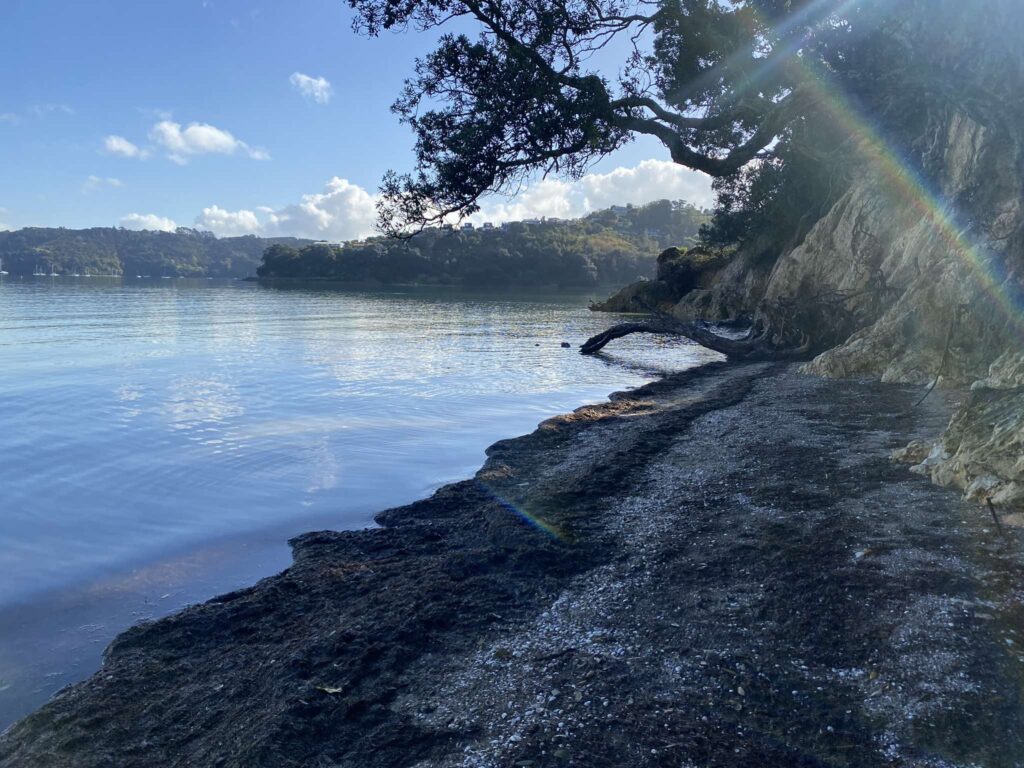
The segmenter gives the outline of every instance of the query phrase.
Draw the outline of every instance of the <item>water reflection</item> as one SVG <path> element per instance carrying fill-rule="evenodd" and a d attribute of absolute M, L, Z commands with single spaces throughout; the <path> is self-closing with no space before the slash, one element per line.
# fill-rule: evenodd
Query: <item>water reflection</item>
<path fill-rule="evenodd" d="M 174 379 L 169 385 L 163 408 L 170 427 L 176 430 L 186 430 L 200 433 L 189 437 L 202 441 L 202 433 L 218 435 L 219 429 L 199 429 L 205 426 L 222 425 L 231 420 L 242 416 L 245 412 L 236 387 L 231 383 L 218 376 L 210 377 L 182 376 Z"/>
<path fill-rule="evenodd" d="M 0 524 L 0 724 L 95 666 L 100 646 L 124 625 L 253 581 L 287 563 L 286 538 L 307 529 L 365 527 L 375 511 L 418 498 L 439 483 L 470 475 L 494 440 L 531 430 L 542 419 L 649 380 L 661 369 L 687 367 L 707 357 L 688 344 L 653 345 L 650 339 L 624 339 L 606 356 L 585 358 L 559 345 L 564 340 L 577 344 L 610 322 L 585 310 L 588 296 L 508 296 L 421 290 L 384 291 L 270 290 L 237 282 L 57 280 L 0 283 L 0 457 L 4 510 Z"/>

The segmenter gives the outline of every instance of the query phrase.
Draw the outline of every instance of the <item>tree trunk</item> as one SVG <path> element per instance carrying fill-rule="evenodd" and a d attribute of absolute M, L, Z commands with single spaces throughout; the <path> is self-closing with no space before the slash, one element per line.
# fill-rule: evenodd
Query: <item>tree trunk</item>
<path fill-rule="evenodd" d="M 644 322 L 630 322 L 617 325 L 587 340 L 580 348 L 581 354 L 587 355 L 596 353 L 612 340 L 636 333 L 648 333 L 660 335 L 681 335 L 707 348 L 721 353 L 730 358 L 739 358 L 748 359 L 760 357 L 770 358 L 787 355 L 757 339 L 731 339 L 719 335 L 699 325 L 662 318 Z"/>

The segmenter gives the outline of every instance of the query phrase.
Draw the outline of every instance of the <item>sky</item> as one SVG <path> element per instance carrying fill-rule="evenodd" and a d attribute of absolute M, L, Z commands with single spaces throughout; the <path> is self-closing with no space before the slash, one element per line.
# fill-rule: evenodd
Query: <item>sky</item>
<path fill-rule="evenodd" d="M 0 0 L 0 24 L 5 40 L 0 57 L 0 230 L 32 226 L 121 226 L 138 229 L 197 227 L 224 236 L 244 234 L 283 235 L 339 240 L 361 237 L 374 232 L 376 191 L 386 170 L 411 171 L 413 136 L 389 110 L 417 56 L 430 52 L 433 36 L 411 32 L 366 39 L 350 31 L 351 13 L 342 0 L 174 0 Z M 515 197 L 486 199 L 477 220 L 501 221 L 540 216 L 572 217 L 612 205 L 671 198 L 710 205 L 710 182 L 706 177 L 674 165 L 658 142 L 644 137 L 603 160 L 582 181 L 537 180 Z"/>

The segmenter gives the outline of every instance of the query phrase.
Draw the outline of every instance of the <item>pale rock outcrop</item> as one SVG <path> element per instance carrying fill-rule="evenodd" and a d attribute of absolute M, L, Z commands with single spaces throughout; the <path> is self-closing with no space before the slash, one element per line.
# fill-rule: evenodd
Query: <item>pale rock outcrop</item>
<path fill-rule="evenodd" d="M 951 227 L 952 216 L 925 208 L 922 215 L 908 201 L 888 200 L 878 181 L 856 185 L 797 250 L 781 259 L 772 282 L 796 270 L 786 281 L 790 286 L 796 278 L 821 281 L 843 291 L 891 291 L 894 298 L 875 320 L 865 323 L 844 342 L 820 354 L 805 369 L 826 376 L 876 376 L 885 381 L 926 384 L 937 379 L 945 386 L 970 386 L 970 395 L 922 461 L 912 445 L 901 458 L 916 463 L 915 469 L 940 484 L 960 488 L 969 499 L 1010 507 L 1024 506 L 1024 342 L 1020 279 L 1023 218 L 1018 143 L 1005 136 L 995 136 L 958 114 L 950 122 L 942 167 L 942 198 L 961 212 L 966 231 Z M 858 284 L 853 264 L 878 265 L 873 287 L 868 277 Z M 870 315 L 871 309 L 855 295 L 850 304 Z M 857 224 L 875 238 L 856 239 Z M 799 251 L 813 249 L 818 260 Z M 766 298 L 779 290 L 770 283 Z M 827 251 L 833 254 L 831 273 Z"/>
<path fill-rule="evenodd" d="M 967 400 L 954 416 L 945 433 L 931 446 L 913 444 L 894 454 L 894 459 L 913 464 L 913 470 L 926 475 L 939 484 L 962 489 L 968 499 L 980 501 L 991 500 L 993 504 L 1008 507 L 1024 507 L 1024 354 L 1006 352 L 993 363 L 986 378 L 976 381 L 972 386 Z"/>
<path fill-rule="evenodd" d="M 934 191 L 916 177 L 889 167 L 867 167 L 797 247 L 768 260 L 759 246 L 742 248 L 709 279 L 685 292 L 671 311 L 682 320 L 722 320 L 747 318 L 779 344 L 794 346 L 811 339 L 819 353 L 804 370 L 828 377 L 864 376 L 892 382 L 974 389 L 935 446 L 910 446 L 903 457 L 937 482 L 963 489 L 969 497 L 1010 505 L 1024 504 L 1024 179 L 1023 127 L 985 127 L 965 113 L 955 112 L 937 120 L 923 161 Z"/>
<path fill-rule="evenodd" d="M 1006 135 L 994 135 L 959 113 L 950 120 L 938 175 L 942 183 L 941 196 L 929 196 L 920 185 L 904 186 L 894 195 L 888 180 L 875 178 L 856 184 L 817 226 L 801 247 L 781 258 L 771 282 L 786 275 L 809 247 L 825 265 L 809 275 L 843 291 L 866 293 L 851 298 L 848 306 L 866 321 L 845 341 L 822 353 L 808 367 L 809 371 L 828 376 L 871 375 L 892 382 L 925 383 L 940 375 L 949 384 L 966 385 L 985 375 L 994 358 L 1020 344 L 1021 314 L 1014 301 L 1019 294 L 1020 245 L 1024 222 L 1018 143 Z M 769 298 L 793 282 L 792 276 L 780 288 L 769 287 Z"/>
<path fill-rule="evenodd" d="M 755 262 L 741 252 L 734 255 L 730 261 L 716 273 L 716 280 L 695 288 L 678 300 L 671 312 L 678 320 L 689 321 L 700 319 L 718 321 L 751 319 L 763 293 L 769 272 L 768 268 Z"/>
<path fill-rule="evenodd" d="M 972 389 L 997 389 L 1010 390 L 1024 387 L 1024 352 L 1012 352 L 1008 351 L 996 359 L 992 364 L 986 377 L 977 381 L 972 384 Z"/>

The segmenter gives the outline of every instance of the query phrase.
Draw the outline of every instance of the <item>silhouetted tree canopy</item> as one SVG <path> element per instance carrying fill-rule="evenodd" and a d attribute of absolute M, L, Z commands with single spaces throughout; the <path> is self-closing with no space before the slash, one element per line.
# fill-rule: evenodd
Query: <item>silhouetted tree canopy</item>
<path fill-rule="evenodd" d="M 402 177 L 391 173 L 385 180 L 381 223 L 391 232 L 477 211 L 477 199 L 486 192 L 510 192 L 530 174 L 556 172 L 573 178 L 639 133 L 658 138 L 676 163 L 719 177 L 732 175 L 771 146 L 792 122 L 812 110 L 818 92 L 806 84 L 806 65 L 810 59 L 826 62 L 836 40 L 850 32 L 851 4 L 842 18 L 832 16 L 837 3 L 818 0 L 760 0 L 743 3 L 702 0 L 348 0 L 357 13 L 357 27 L 370 36 L 407 25 L 426 30 L 454 22 L 463 31 L 443 34 L 435 51 L 420 61 L 393 108 L 415 131 L 417 172 Z M 618 76 L 610 78 L 606 59 L 618 54 Z"/>
<path fill-rule="evenodd" d="M 713 176 L 724 202 L 711 239 L 749 235 L 754 222 L 775 222 L 779 213 L 798 218 L 778 223 L 777 229 L 801 230 L 799 209 L 818 209 L 842 191 L 844 164 L 857 165 L 848 125 L 834 119 L 838 92 L 886 136 L 920 158 L 910 140 L 921 135 L 922 120 L 968 92 L 989 93 L 965 81 L 965 61 L 984 34 L 984 44 L 1014 52 L 1022 15 L 1019 1 L 993 0 L 980 15 L 977 4 L 950 0 L 347 0 L 356 13 L 355 28 L 371 37 L 389 30 L 446 28 L 433 52 L 419 60 L 393 108 L 416 134 L 416 170 L 408 175 L 388 174 L 382 186 L 381 225 L 391 235 L 476 212 L 482 194 L 514 192 L 526 179 L 549 173 L 578 178 L 595 162 L 640 134 L 657 138 L 675 162 Z"/>

